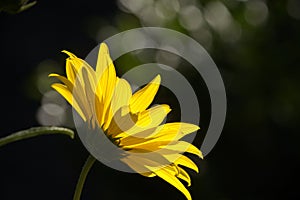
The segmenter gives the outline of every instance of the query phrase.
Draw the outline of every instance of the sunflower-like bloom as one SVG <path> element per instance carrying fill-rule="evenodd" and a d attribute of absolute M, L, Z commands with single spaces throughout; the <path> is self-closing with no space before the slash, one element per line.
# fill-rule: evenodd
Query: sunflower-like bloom
<path fill-rule="evenodd" d="M 149 83 L 144 87 L 133 94 L 129 83 L 125 80 L 116 76 L 116 72 L 106 44 L 102 43 L 100 46 L 95 70 L 87 63 L 70 52 L 62 51 L 69 56 L 66 60 L 66 77 L 56 74 L 50 74 L 49 76 L 58 78 L 62 83 L 56 83 L 51 86 L 69 102 L 91 129 L 101 128 L 106 136 L 116 145 L 124 151 L 134 153 L 120 159 L 132 169 L 143 176 L 150 177 L 158 176 L 178 189 L 185 195 L 187 199 L 191 199 L 191 195 L 179 179 L 184 180 L 189 187 L 191 183 L 190 175 L 181 167 L 186 167 L 198 172 L 198 168 L 196 164 L 182 153 L 186 152 L 194 154 L 202 158 L 202 154 L 198 148 L 187 142 L 180 139 L 188 134 L 196 131 L 200 128 L 193 124 L 177 122 L 161 124 L 167 115 L 171 110 L 168 105 L 158 105 L 148 108 L 152 102 L 158 90 L 162 78 L 158 75 Z M 142 156 L 148 152 L 155 152 L 156 156 Z"/>

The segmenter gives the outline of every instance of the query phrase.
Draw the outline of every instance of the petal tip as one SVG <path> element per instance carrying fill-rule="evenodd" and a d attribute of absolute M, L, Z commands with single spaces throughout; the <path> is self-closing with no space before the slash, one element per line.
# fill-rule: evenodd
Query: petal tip
<path fill-rule="evenodd" d="M 161 77 L 159 73 L 153 80 L 152 82 L 155 83 L 160 84 L 161 80 Z"/>
<path fill-rule="evenodd" d="M 71 58 L 76 58 L 76 56 L 72 53 L 66 50 L 62 50 L 61 52 L 66 54 Z"/>
<path fill-rule="evenodd" d="M 60 75 L 53 73 L 52 73 L 47 76 L 49 77 L 56 77 Z"/>
<path fill-rule="evenodd" d="M 200 152 L 198 156 L 202 159 L 204 159 L 204 157 L 201 151 Z"/>
<path fill-rule="evenodd" d="M 100 44 L 99 53 L 103 53 L 104 55 L 104 53 L 108 54 L 109 52 L 108 45 L 107 47 L 106 43 L 102 43 Z"/>

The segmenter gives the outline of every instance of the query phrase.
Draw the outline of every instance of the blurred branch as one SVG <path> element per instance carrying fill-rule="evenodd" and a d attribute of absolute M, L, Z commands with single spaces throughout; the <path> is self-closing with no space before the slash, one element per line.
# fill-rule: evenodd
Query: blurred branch
<path fill-rule="evenodd" d="M 58 134 L 62 134 L 70 136 L 73 140 L 74 136 L 74 134 L 73 130 L 61 127 L 36 127 L 25 130 L 19 131 L 17 132 L 0 139 L 0 147 L 10 143 L 25 139 L 31 138 L 36 136 L 45 135 Z"/>
<path fill-rule="evenodd" d="M 3 11 L 12 14 L 16 14 L 26 10 L 30 8 L 36 4 L 37 2 L 35 1 L 28 3 L 29 0 L 0 0 L 0 12 Z"/>

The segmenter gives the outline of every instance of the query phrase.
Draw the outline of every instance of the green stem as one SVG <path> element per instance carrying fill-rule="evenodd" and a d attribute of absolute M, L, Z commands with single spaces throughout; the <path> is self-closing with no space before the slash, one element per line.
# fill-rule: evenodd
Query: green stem
<path fill-rule="evenodd" d="M 89 155 L 89 156 L 85 163 L 83 167 L 79 178 L 77 183 L 76 188 L 74 195 L 73 200 L 80 200 L 80 198 L 82 191 L 84 183 L 89 172 L 96 159 L 93 156 Z"/>
<path fill-rule="evenodd" d="M 37 136 L 43 135 L 60 134 L 64 134 L 70 136 L 73 140 L 74 136 L 74 132 L 71 130 L 66 128 L 58 127 L 36 127 L 25 130 L 19 131 L 17 132 L 0 139 L 0 147 L 10 143 L 13 142 L 25 139 L 30 138 Z"/>

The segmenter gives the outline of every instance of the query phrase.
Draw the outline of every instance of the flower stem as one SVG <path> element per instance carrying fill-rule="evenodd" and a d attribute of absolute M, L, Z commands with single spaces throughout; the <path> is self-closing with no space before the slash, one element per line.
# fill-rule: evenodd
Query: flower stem
<path fill-rule="evenodd" d="M 74 195 L 73 200 L 80 200 L 80 198 L 82 191 L 84 183 L 89 172 L 96 159 L 93 156 L 89 155 L 89 156 L 85 163 L 83 167 L 79 178 L 77 183 L 76 188 Z"/>
<path fill-rule="evenodd" d="M 60 127 L 35 127 L 25 130 L 19 131 L 17 132 L 0 139 L 0 147 L 13 142 L 25 139 L 30 138 L 37 136 L 43 135 L 60 134 L 64 134 L 70 136 L 73 140 L 74 136 L 74 132 L 71 130 L 66 128 Z"/>

